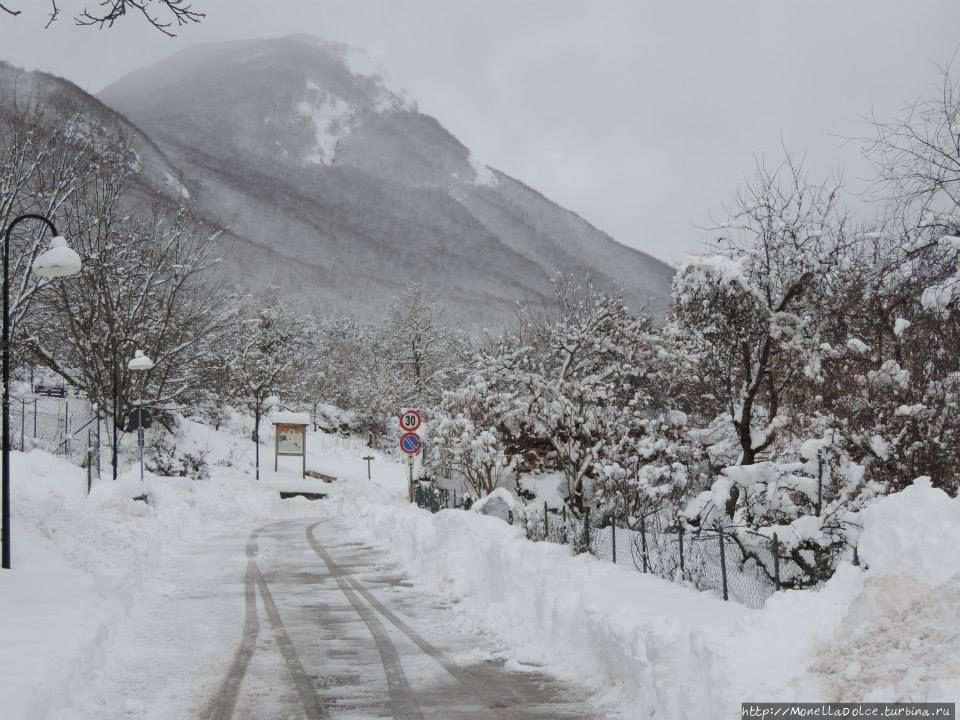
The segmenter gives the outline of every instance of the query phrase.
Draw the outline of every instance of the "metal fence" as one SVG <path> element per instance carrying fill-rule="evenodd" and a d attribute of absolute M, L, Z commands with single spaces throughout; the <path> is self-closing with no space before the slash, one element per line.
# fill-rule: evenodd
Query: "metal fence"
<path fill-rule="evenodd" d="M 73 397 L 57 398 L 29 396 L 23 397 L 11 396 L 10 407 L 12 447 L 23 450 L 33 446 L 41 446 L 68 455 L 82 444 L 82 435 L 87 428 L 95 425 L 96 420 L 90 404 L 86 399 Z M 71 449 L 72 442 L 77 444 Z"/>
<path fill-rule="evenodd" d="M 803 573 L 774 534 L 770 539 L 755 535 L 747 542 L 736 532 L 739 528 L 720 526 L 695 531 L 655 513 L 636 521 L 632 527 L 607 517 L 600 522 L 592 521 L 589 512 L 579 518 L 567 513 L 566 508 L 557 511 L 544 507 L 520 506 L 513 514 L 513 522 L 522 526 L 528 539 L 569 545 L 575 553 L 588 552 L 601 559 L 712 593 L 723 599 L 737 602 L 752 608 L 759 608 L 780 588 L 803 584 Z M 415 495 L 419 507 L 435 512 L 445 509 L 463 508 L 468 502 L 462 493 L 458 499 L 456 492 L 417 484 Z"/>
<path fill-rule="evenodd" d="M 796 584 L 803 574 L 774 533 L 770 539 L 754 534 L 746 543 L 735 527 L 719 526 L 692 531 L 683 524 L 666 520 L 654 514 L 640 519 L 631 527 L 622 521 L 605 518 L 602 524 L 593 524 L 588 511 L 582 518 L 568 517 L 562 512 L 526 507 L 520 519 L 530 540 L 567 543 L 577 552 L 589 552 L 599 558 L 673 581 L 690 585 L 702 591 L 709 591 L 726 600 L 732 600 L 753 608 L 760 608 L 778 589 Z"/>
<path fill-rule="evenodd" d="M 429 510 L 434 513 L 438 512 L 443 509 L 454 509 L 462 507 L 462 503 L 468 498 L 462 492 L 458 498 L 456 490 L 450 490 L 439 488 L 424 484 L 417 483 L 415 487 L 415 502 L 420 508 Z M 459 500 L 461 505 L 457 505 Z"/>
<path fill-rule="evenodd" d="M 61 397 L 10 396 L 10 444 L 12 448 L 26 451 L 32 448 L 40 448 L 69 458 L 80 465 L 86 472 L 88 492 L 94 477 L 99 477 L 101 470 L 100 448 L 101 434 L 100 423 L 90 403 L 84 398 L 67 396 Z"/>

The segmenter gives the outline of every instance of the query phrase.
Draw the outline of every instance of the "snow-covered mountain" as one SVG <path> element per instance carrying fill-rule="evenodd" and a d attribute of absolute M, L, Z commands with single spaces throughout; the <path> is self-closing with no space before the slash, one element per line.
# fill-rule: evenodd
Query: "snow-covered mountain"
<path fill-rule="evenodd" d="M 556 272 L 589 273 L 598 285 L 622 287 L 632 305 L 646 304 L 657 315 L 665 308 L 672 269 L 649 256 L 624 246 L 520 182 L 482 164 L 434 118 L 418 112 L 413 100 L 388 88 L 379 76 L 362 72 L 349 48 L 306 36 L 195 46 L 151 67 L 134 72 L 105 89 L 98 98 L 133 121 L 178 169 L 202 215 L 229 228 L 224 255 L 224 270 L 254 290 L 273 285 L 292 303 L 374 314 L 411 279 L 422 279 L 449 304 L 455 316 L 474 326 L 505 322 L 518 299 L 539 300 L 551 294 L 549 279 Z"/>

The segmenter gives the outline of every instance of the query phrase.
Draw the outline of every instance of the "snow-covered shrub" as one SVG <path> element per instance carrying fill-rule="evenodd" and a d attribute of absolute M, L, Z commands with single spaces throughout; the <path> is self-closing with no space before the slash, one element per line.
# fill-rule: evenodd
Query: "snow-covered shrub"
<path fill-rule="evenodd" d="M 685 514 L 693 525 L 703 528 L 722 527 L 740 551 L 740 564 L 752 559 L 772 582 L 774 570 L 769 558 L 774 537 L 782 568 L 780 579 L 782 586 L 800 587 L 818 584 L 832 576 L 839 560 L 851 558 L 860 526 L 852 513 L 871 493 L 863 478 L 864 468 L 850 461 L 835 444 L 838 436 L 832 433 L 802 445 L 800 458 L 795 462 L 762 462 L 725 468 L 710 490 L 701 493 L 688 504 Z"/>
<path fill-rule="evenodd" d="M 178 448 L 176 433 L 156 424 L 147 433 L 144 451 L 144 464 L 146 469 L 156 475 L 166 477 L 188 477 L 195 480 L 205 480 L 210 478 L 209 466 L 204 456 Z"/>
<path fill-rule="evenodd" d="M 426 471 L 435 477 L 450 477 L 460 480 L 464 490 L 477 499 L 488 495 L 515 476 L 519 457 L 511 446 L 513 438 L 511 427 L 515 411 L 514 402 L 517 394 L 508 374 L 504 372 L 516 358 L 503 343 L 486 351 L 478 352 L 472 359 L 457 388 L 444 393 L 439 406 L 433 409 L 429 440 L 430 450 L 426 464 Z"/>

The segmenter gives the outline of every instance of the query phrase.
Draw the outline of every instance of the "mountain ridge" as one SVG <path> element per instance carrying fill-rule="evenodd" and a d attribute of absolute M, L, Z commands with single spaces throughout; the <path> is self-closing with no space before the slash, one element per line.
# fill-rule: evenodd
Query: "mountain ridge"
<path fill-rule="evenodd" d="M 138 69 L 102 90 L 94 101 L 115 113 L 115 121 L 126 123 L 147 156 L 146 181 L 167 194 L 189 194 L 194 211 L 204 220 L 228 229 L 221 241 L 223 271 L 231 281 L 254 294 L 277 288 L 282 301 L 318 312 L 345 312 L 362 317 L 378 316 L 409 280 L 422 280 L 465 327 L 496 326 L 514 314 L 517 301 L 548 303 L 555 273 L 589 274 L 597 286 L 621 288 L 630 306 L 646 305 L 655 317 L 662 316 L 668 301 L 672 268 L 650 256 L 623 245 L 525 183 L 477 162 L 468 148 L 434 117 L 420 113 L 414 100 L 387 87 L 381 76 L 357 74 L 344 59 L 352 51 L 345 45 L 299 36 L 264 40 L 241 40 L 193 46 L 145 68 Z M 71 83 L 70 94 L 84 92 Z"/>

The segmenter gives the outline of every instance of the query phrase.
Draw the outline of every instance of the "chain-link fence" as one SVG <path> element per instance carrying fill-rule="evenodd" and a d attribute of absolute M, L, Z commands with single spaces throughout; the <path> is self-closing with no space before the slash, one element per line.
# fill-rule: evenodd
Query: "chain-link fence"
<path fill-rule="evenodd" d="M 43 447 L 51 451 L 72 456 L 83 444 L 83 435 L 87 428 L 95 425 L 96 419 L 90 403 L 84 398 L 66 396 L 61 398 L 13 395 L 10 400 L 11 435 L 12 447 L 23 450 L 33 447 Z"/>
<path fill-rule="evenodd" d="M 98 418 L 91 405 L 85 398 L 65 394 L 61 397 L 52 397 L 32 395 L 26 396 L 10 395 L 10 447 L 24 451 L 39 447 L 51 453 L 65 456 L 82 467 L 86 474 L 88 491 L 94 478 L 100 476 L 101 466 L 100 452 L 101 430 Z"/>
<path fill-rule="evenodd" d="M 630 524 L 607 517 L 597 524 L 592 521 L 588 511 L 582 518 L 574 518 L 563 511 L 527 506 L 519 518 L 529 539 L 569 544 L 575 552 L 589 552 L 599 558 L 673 581 L 688 584 L 702 591 L 709 591 L 726 600 L 732 600 L 753 608 L 760 608 L 771 595 L 782 587 L 794 585 L 803 572 L 774 534 L 770 539 L 753 533 L 746 541 L 738 528 L 720 526 L 693 531 L 681 523 L 671 522 L 653 513 Z"/>
<path fill-rule="evenodd" d="M 742 528 L 719 526 L 694 530 L 664 514 L 652 513 L 629 523 L 606 516 L 600 520 L 592 519 L 589 510 L 581 517 L 575 517 L 564 508 L 554 509 L 541 506 L 519 505 L 512 513 L 513 522 L 522 526 L 528 539 L 569 545 L 575 553 L 588 552 L 601 559 L 713 593 L 725 600 L 732 600 L 752 608 L 760 608 L 779 588 L 801 585 L 804 574 L 775 534 L 768 538 L 754 533 L 744 533 Z M 465 495 L 426 484 L 417 484 L 415 495 L 417 505 L 432 512 L 469 506 Z"/>

